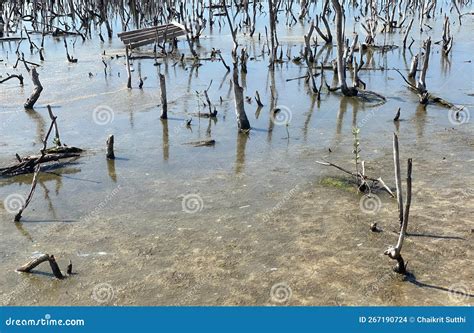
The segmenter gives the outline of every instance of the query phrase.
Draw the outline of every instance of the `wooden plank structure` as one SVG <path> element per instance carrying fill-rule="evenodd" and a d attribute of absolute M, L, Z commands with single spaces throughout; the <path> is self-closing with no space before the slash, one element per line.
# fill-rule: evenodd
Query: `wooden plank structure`
<path fill-rule="evenodd" d="M 124 32 L 118 34 L 118 36 L 128 49 L 132 49 L 151 44 L 157 43 L 161 43 L 166 40 L 171 40 L 178 37 L 186 35 L 186 31 L 185 27 L 175 22 L 164 25 L 141 29 Z"/>

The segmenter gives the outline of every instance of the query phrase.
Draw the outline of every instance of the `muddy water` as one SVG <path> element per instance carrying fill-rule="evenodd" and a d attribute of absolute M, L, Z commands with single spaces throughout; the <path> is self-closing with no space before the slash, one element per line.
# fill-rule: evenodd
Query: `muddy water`
<path fill-rule="evenodd" d="M 45 89 L 34 111 L 25 111 L 21 107 L 33 88 L 27 77 L 23 89 L 14 80 L 0 86 L 0 165 L 13 164 L 15 153 L 26 155 L 37 152 L 50 123 L 45 105 L 52 105 L 64 143 L 86 149 L 86 155 L 70 165 L 41 174 L 34 198 L 19 224 L 14 224 L 5 199 L 14 195 L 27 196 L 32 175 L 0 180 L 0 287 L 2 304 L 95 305 L 107 304 L 164 305 L 251 305 L 274 304 L 305 305 L 464 305 L 473 303 L 472 235 L 474 147 L 472 121 L 459 125 L 450 121 L 449 110 L 433 105 L 423 109 L 393 68 L 406 69 L 411 59 L 410 51 L 373 52 L 371 66 L 388 70 L 361 71 L 360 75 L 369 88 L 388 97 L 384 105 L 347 98 L 324 91 L 318 103 L 301 80 L 285 81 L 305 74 L 304 67 L 290 61 L 278 66 L 272 76 L 267 70 L 268 58 L 261 55 L 266 17 L 262 16 L 256 34 L 262 33 L 262 40 L 239 35 L 239 42 L 247 46 L 251 57 L 243 83 L 246 96 L 253 97 L 257 89 L 265 105 L 258 113 L 255 101 L 244 104 L 253 129 L 248 137 L 237 133 L 230 77 L 220 62 L 204 61 L 198 69 L 188 60 L 183 67 L 175 58 L 166 59 L 133 61 L 133 90 L 126 90 L 126 73 L 122 46 L 117 38 L 102 45 L 98 38 L 84 42 L 68 38 L 71 51 L 79 60 L 76 65 L 67 63 L 62 40 L 48 37 L 45 42 L 45 61 L 38 70 Z M 352 169 L 352 126 L 360 127 L 361 157 L 366 161 L 368 175 L 382 178 L 394 188 L 391 148 L 393 131 L 399 131 L 402 161 L 413 157 L 413 198 L 408 238 L 403 250 L 411 275 L 404 279 L 391 272 L 392 263 L 382 252 L 397 241 L 396 201 L 384 193 L 378 193 L 379 210 L 369 214 L 360 208 L 361 195 L 355 192 L 344 174 L 314 163 L 324 158 Z M 469 16 L 452 28 L 455 39 L 452 55 L 442 58 L 439 45 L 433 45 L 427 81 L 429 90 L 472 111 L 472 38 L 473 18 Z M 75 274 L 63 281 L 52 280 L 47 265 L 38 267 L 35 275 L 16 274 L 13 270 L 36 253 L 54 253 L 62 267 L 73 261 Z M 228 64 L 232 42 L 227 28 L 206 30 L 198 50 L 204 56 L 213 48 L 221 49 Z M 289 28 L 279 24 L 280 42 L 296 56 L 301 48 L 306 23 Z M 0 44 L 1 73 L 27 73 L 21 68 L 13 71 L 15 43 Z M 170 119 L 165 123 L 160 120 L 158 73 L 166 74 Z M 209 95 L 218 112 L 217 120 L 200 119 L 192 114 L 206 111 L 197 94 L 210 86 Z M 270 84 L 276 84 L 283 123 L 273 125 L 270 119 Z M 105 140 L 108 134 L 115 134 L 117 160 L 105 161 Z M 212 138 L 217 141 L 214 147 L 194 147 L 185 143 Z M 401 44 L 402 33 L 388 34 L 386 44 Z M 38 62 L 25 41 L 20 48 L 31 61 Z M 441 35 L 441 25 L 431 20 L 433 39 Z M 414 53 L 426 35 L 415 33 Z M 402 110 L 399 127 L 392 120 L 398 107 Z M 368 227 L 375 221 L 383 232 L 371 233 Z M 143 90 L 137 89 L 139 72 L 145 78 Z M 335 54 L 335 48 L 321 52 L 331 60 Z M 180 52 L 189 53 L 184 41 L 179 42 Z M 332 73 L 325 71 L 328 84 L 333 82 Z M 109 72 L 105 76 L 102 58 L 107 62 Z M 183 124 L 192 117 L 191 129 Z M 382 44 L 382 34 L 375 39 Z"/>

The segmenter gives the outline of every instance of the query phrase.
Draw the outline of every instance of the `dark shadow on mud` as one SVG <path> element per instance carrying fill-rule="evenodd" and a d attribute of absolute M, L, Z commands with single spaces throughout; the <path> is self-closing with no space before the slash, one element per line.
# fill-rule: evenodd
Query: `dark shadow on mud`
<path fill-rule="evenodd" d="M 407 273 L 407 274 L 404 279 L 404 280 L 413 284 L 418 287 L 434 289 L 450 293 L 457 296 L 458 297 L 474 298 L 474 294 L 469 293 L 469 291 L 465 291 L 457 289 L 452 289 L 440 286 L 432 285 L 425 283 L 422 282 L 417 280 L 415 275 L 411 273 Z"/>
<path fill-rule="evenodd" d="M 407 233 L 406 236 L 409 237 L 423 237 L 441 239 L 450 239 L 461 240 L 465 240 L 467 239 L 457 236 L 450 236 L 438 235 L 430 234 L 412 233 Z"/>
<path fill-rule="evenodd" d="M 22 219 L 21 223 L 74 223 L 80 221 L 78 220 L 74 220 L 56 219 L 36 220 L 32 220 Z"/>

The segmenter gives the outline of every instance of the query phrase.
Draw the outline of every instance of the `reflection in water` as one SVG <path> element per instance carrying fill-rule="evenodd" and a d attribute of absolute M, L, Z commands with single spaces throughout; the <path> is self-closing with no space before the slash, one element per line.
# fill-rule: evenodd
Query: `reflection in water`
<path fill-rule="evenodd" d="M 340 100 L 339 109 L 337 114 L 336 123 L 336 144 L 338 145 L 340 142 L 340 136 L 342 128 L 344 116 L 347 110 L 347 101 L 348 97 L 341 96 Z"/>
<path fill-rule="evenodd" d="M 242 86 L 244 89 L 245 91 L 247 88 L 247 83 L 246 79 L 247 75 L 245 72 L 241 71 L 241 82 Z"/>
<path fill-rule="evenodd" d="M 245 164 L 245 153 L 247 141 L 249 138 L 249 132 L 247 133 L 242 132 L 238 132 L 237 136 L 237 140 L 236 161 L 236 165 L 235 170 L 236 174 L 238 174 L 243 171 Z"/>
<path fill-rule="evenodd" d="M 223 86 L 226 81 L 227 78 L 229 74 L 229 71 L 227 71 L 223 77 L 220 83 L 218 91 L 219 90 L 221 90 Z"/>
<path fill-rule="evenodd" d="M 16 227 L 22 235 L 26 237 L 29 241 L 33 242 L 33 239 L 29 232 L 23 227 L 23 223 L 19 222 L 16 222 L 14 223 Z M 13 218 L 12 219 L 13 221 Z"/>
<path fill-rule="evenodd" d="M 357 116 L 359 109 L 359 99 L 352 98 L 351 97 L 350 102 L 352 106 L 352 128 L 359 127 L 357 121 Z"/>
<path fill-rule="evenodd" d="M 400 121 L 394 121 L 395 131 L 398 135 L 400 132 Z"/>
<path fill-rule="evenodd" d="M 169 157 L 169 135 L 168 120 L 166 119 L 161 119 L 162 124 L 163 128 L 162 135 L 163 155 L 163 159 L 164 161 L 168 161 Z"/>
<path fill-rule="evenodd" d="M 109 159 L 105 160 L 107 161 L 108 174 L 109 176 L 115 184 L 117 182 L 117 178 L 115 166 L 115 159 Z"/>
<path fill-rule="evenodd" d="M 418 104 L 415 115 L 415 124 L 416 128 L 417 138 L 422 138 L 424 133 L 426 122 L 426 114 L 427 116 L 426 109 L 426 105 L 419 103 Z"/>
<path fill-rule="evenodd" d="M 451 55 L 447 55 L 449 56 L 441 56 L 440 58 L 440 62 L 441 72 L 446 76 L 451 70 L 451 60 L 450 62 Z"/>
<path fill-rule="evenodd" d="M 278 96 L 276 91 L 275 80 L 275 73 L 274 71 L 269 69 L 268 71 L 267 82 L 267 89 L 269 85 L 270 93 L 270 102 L 269 115 L 270 115 L 269 119 L 269 123 L 267 139 L 268 142 L 271 142 L 272 138 L 272 133 L 274 125 L 273 116 L 277 102 Z"/>
<path fill-rule="evenodd" d="M 41 174 L 40 174 L 38 182 L 43 189 L 44 191 L 44 197 L 48 203 L 48 208 L 49 212 L 51 212 L 54 219 L 57 219 L 57 214 L 52 202 L 52 201 L 49 195 L 49 190 L 41 179 Z"/>
<path fill-rule="evenodd" d="M 311 94 L 311 101 L 309 111 L 306 113 L 308 114 L 304 124 L 303 130 L 304 140 L 306 143 L 307 141 L 308 127 L 310 123 L 311 118 L 313 114 L 315 104 L 317 99 L 315 94 Z"/>
<path fill-rule="evenodd" d="M 258 121 L 258 119 L 260 115 L 260 113 L 263 107 L 261 106 L 257 106 L 257 108 L 255 112 L 255 117 Z"/>
<path fill-rule="evenodd" d="M 27 109 L 29 110 L 25 110 L 26 114 L 36 123 L 36 129 L 37 139 L 38 143 L 42 142 L 44 137 L 45 137 L 45 130 L 46 124 L 44 119 L 42 115 L 37 112 L 33 109 Z"/>

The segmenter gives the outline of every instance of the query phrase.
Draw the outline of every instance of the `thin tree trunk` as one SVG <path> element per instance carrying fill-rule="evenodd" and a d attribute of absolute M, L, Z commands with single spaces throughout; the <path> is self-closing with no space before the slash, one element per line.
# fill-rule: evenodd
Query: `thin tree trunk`
<path fill-rule="evenodd" d="M 37 72 L 35 67 L 34 67 L 29 70 L 29 71 L 34 87 L 33 93 L 31 95 L 27 100 L 23 107 L 26 109 L 32 109 L 39 98 L 43 89 L 43 87 L 39 79 L 39 75 Z"/>
<path fill-rule="evenodd" d="M 337 69 L 339 85 L 343 94 L 346 96 L 355 96 L 359 93 L 354 87 L 348 88 L 346 81 L 346 63 L 344 57 L 344 51 L 343 28 L 343 15 L 341 6 L 338 0 L 332 0 L 333 7 L 336 13 L 336 30 L 337 52 Z"/>
<path fill-rule="evenodd" d="M 166 80 L 164 75 L 163 74 L 159 74 L 160 84 L 161 108 L 161 114 L 160 118 L 163 119 L 167 119 L 167 101 L 166 84 Z"/>
<path fill-rule="evenodd" d="M 238 78 L 238 74 L 237 69 L 234 69 L 233 74 L 234 97 L 235 99 L 235 110 L 237 119 L 238 129 L 242 131 L 250 130 L 250 124 L 245 112 L 244 103 L 243 88 L 239 85 Z"/>

